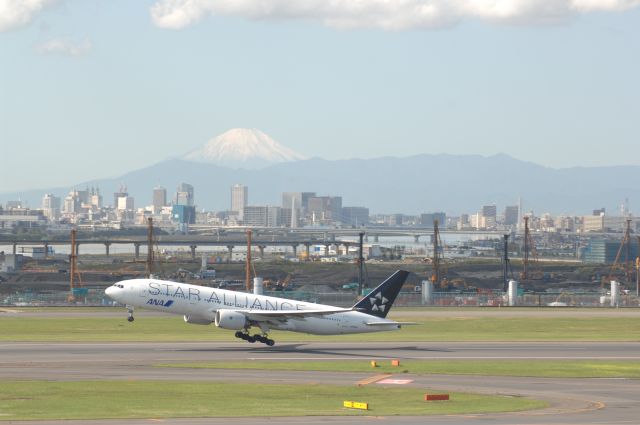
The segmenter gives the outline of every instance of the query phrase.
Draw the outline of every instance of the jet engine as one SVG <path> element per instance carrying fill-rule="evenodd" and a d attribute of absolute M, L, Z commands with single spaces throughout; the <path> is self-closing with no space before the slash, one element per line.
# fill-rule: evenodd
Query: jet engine
<path fill-rule="evenodd" d="M 235 311 L 227 310 L 218 310 L 215 315 L 215 325 L 220 328 L 232 330 L 240 330 L 244 329 L 247 325 L 247 319 L 245 315 L 241 313 Z"/>
<path fill-rule="evenodd" d="M 214 321 L 210 318 L 200 316 L 188 315 L 184 315 L 184 321 L 187 323 L 192 324 L 205 325 L 209 325 Z"/>

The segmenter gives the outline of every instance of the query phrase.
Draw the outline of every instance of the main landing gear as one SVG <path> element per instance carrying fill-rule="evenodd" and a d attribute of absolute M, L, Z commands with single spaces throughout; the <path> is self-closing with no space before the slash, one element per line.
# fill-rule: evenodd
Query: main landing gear
<path fill-rule="evenodd" d="M 127 322 L 132 322 L 134 321 L 134 317 L 133 314 L 134 310 L 133 307 L 129 306 L 127 306 L 128 316 L 127 320 L 129 321 Z"/>
<path fill-rule="evenodd" d="M 235 334 L 236 338 L 242 339 L 250 343 L 260 342 L 265 344 L 268 346 L 272 346 L 276 343 L 274 340 L 270 339 L 265 335 L 255 334 L 253 336 L 246 332 L 237 331 Z"/>

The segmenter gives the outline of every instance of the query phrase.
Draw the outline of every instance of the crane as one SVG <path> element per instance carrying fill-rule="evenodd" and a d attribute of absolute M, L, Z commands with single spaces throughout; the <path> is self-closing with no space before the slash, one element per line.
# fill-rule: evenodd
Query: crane
<path fill-rule="evenodd" d="M 630 254 L 631 234 L 631 219 L 627 219 L 626 222 L 625 232 L 614 261 L 609 271 L 609 275 L 605 277 L 601 283 L 601 287 L 604 286 L 605 282 L 609 282 L 623 276 L 626 284 L 630 283 L 631 279 L 631 258 Z M 621 260 L 624 253 L 624 264 Z"/>

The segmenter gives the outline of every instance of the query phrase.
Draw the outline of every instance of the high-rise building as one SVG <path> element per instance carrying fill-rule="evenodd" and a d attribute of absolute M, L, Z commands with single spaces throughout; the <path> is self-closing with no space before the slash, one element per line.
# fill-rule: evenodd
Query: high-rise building
<path fill-rule="evenodd" d="M 424 213 L 420 215 L 420 225 L 427 227 L 434 227 L 435 220 L 438 220 L 439 226 L 443 228 L 446 224 L 446 213 L 442 212 L 435 212 L 433 213 Z"/>
<path fill-rule="evenodd" d="M 309 199 L 316 196 L 316 192 L 282 192 L 282 208 L 292 208 L 292 205 L 295 205 L 295 207 L 303 210 L 303 213 L 308 207 Z"/>
<path fill-rule="evenodd" d="M 174 204 L 172 207 L 172 220 L 177 223 L 185 225 L 191 224 L 195 224 L 196 220 L 196 211 L 194 206 L 190 206 L 182 204 Z"/>
<path fill-rule="evenodd" d="M 399 226 L 404 224 L 404 215 L 400 213 L 395 213 L 397 214 L 390 214 L 386 219 L 387 224 L 393 226 Z"/>
<path fill-rule="evenodd" d="M 496 205 L 486 205 L 482 207 L 481 214 L 483 223 L 478 223 L 480 224 L 479 228 L 492 229 L 496 227 L 497 219 L 497 209 Z"/>
<path fill-rule="evenodd" d="M 160 186 L 153 188 L 153 206 L 155 211 L 160 211 L 163 207 L 167 205 L 167 193 L 166 188 Z"/>
<path fill-rule="evenodd" d="M 611 264 L 615 262 L 620 246 L 620 242 L 616 241 L 600 239 L 591 239 L 588 244 L 584 252 L 583 260 L 588 263 Z M 629 247 L 629 258 L 632 262 L 638 255 L 638 244 L 632 242 Z M 626 251 L 622 254 L 623 262 L 625 261 Z"/>
<path fill-rule="evenodd" d="M 482 207 L 482 211 L 481 212 L 484 217 L 496 217 L 497 215 L 497 209 L 496 205 L 486 205 Z"/>
<path fill-rule="evenodd" d="M 305 216 L 308 210 L 309 199 L 316 196 L 316 192 L 282 192 L 282 204 L 281 206 L 283 210 L 291 210 L 291 212 L 286 214 L 288 218 L 284 223 L 286 225 L 294 228 L 298 226 L 298 222 L 300 218 Z"/>
<path fill-rule="evenodd" d="M 195 206 L 194 195 L 194 187 L 187 183 L 181 183 L 176 190 L 175 202 L 173 202 L 177 205 Z"/>
<path fill-rule="evenodd" d="M 231 211 L 235 213 L 243 220 L 243 216 L 244 210 L 248 203 L 248 187 L 241 184 L 236 184 L 231 187 Z"/>
<path fill-rule="evenodd" d="M 504 212 L 504 224 L 509 226 L 518 224 L 519 210 L 518 206 L 514 206 L 506 206 Z"/>
<path fill-rule="evenodd" d="M 365 207 L 342 207 L 342 219 L 341 221 L 345 224 L 356 227 L 366 225 L 369 223 L 369 209 Z"/>
<path fill-rule="evenodd" d="M 118 198 L 117 209 L 120 211 L 133 211 L 134 209 L 134 198 L 130 196 L 122 196 Z"/>
<path fill-rule="evenodd" d="M 78 195 L 78 192 L 74 190 L 74 191 L 69 192 L 69 194 L 65 197 L 63 205 L 63 212 L 70 214 L 76 213 L 80 212 L 80 199 Z"/>
<path fill-rule="evenodd" d="M 293 210 L 290 208 L 281 208 L 281 225 L 292 228 L 297 228 L 299 224 L 298 219 L 297 210 Z"/>
<path fill-rule="evenodd" d="M 268 206 L 267 209 L 267 227 L 280 227 L 282 224 L 282 208 L 277 206 Z"/>
<path fill-rule="evenodd" d="M 42 207 L 44 215 L 51 221 L 55 221 L 59 219 L 60 215 L 61 199 L 52 194 L 45 194 L 42 200 Z"/>
<path fill-rule="evenodd" d="M 81 206 L 84 205 L 90 205 L 91 203 L 91 193 L 88 187 L 84 190 L 77 190 L 76 192 Z"/>
<path fill-rule="evenodd" d="M 122 184 L 121 185 L 119 191 L 114 193 L 114 201 L 113 205 L 114 209 L 118 209 L 119 198 L 128 196 L 127 187 L 126 185 Z"/>
<path fill-rule="evenodd" d="M 99 188 L 93 188 L 92 186 L 91 191 L 89 197 L 89 202 L 91 206 L 96 208 L 94 209 L 98 209 L 102 208 L 103 204 L 103 198 L 100 192 Z"/>
<path fill-rule="evenodd" d="M 464 214 L 461 214 L 457 223 L 457 229 L 460 230 L 465 229 L 469 227 L 471 227 L 470 218 L 469 214 L 462 213 Z"/>
<path fill-rule="evenodd" d="M 313 216 L 316 222 L 342 222 L 342 197 L 321 196 L 321 197 L 316 196 L 308 199 L 307 215 Z"/>
<path fill-rule="evenodd" d="M 246 226 L 263 227 L 267 227 L 269 211 L 269 207 L 265 206 L 245 206 L 242 208 L 243 214 L 243 224 Z"/>

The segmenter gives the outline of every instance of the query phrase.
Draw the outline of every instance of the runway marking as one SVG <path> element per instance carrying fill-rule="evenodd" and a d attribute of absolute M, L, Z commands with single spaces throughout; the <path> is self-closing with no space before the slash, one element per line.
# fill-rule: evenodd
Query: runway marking
<path fill-rule="evenodd" d="M 384 384 L 403 385 L 408 384 L 414 381 L 410 379 L 384 379 L 379 381 L 378 380 L 377 384 Z"/>
<path fill-rule="evenodd" d="M 495 347 L 468 347 L 470 348 L 463 347 L 456 349 L 460 351 L 483 350 L 495 350 Z M 531 350 L 531 347 L 504 347 L 499 350 L 510 351 L 526 351 Z M 585 351 L 588 349 L 584 347 L 569 347 L 559 346 L 555 348 L 563 350 L 578 350 Z"/>
<path fill-rule="evenodd" d="M 257 361 L 266 360 L 284 361 L 293 360 L 324 360 L 328 361 L 335 360 L 353 360 L 354 362 L 358 361 L 362 361 L 362 359 L 355 359 L 352 357 L 248 357 L 247 360 Z M 390 357 L 374 357 L 378 360 L 390 360 Z"/>
<path fill-rule="evenodd" d="M 562 414 L 568 414 L 587 413 L 592 411 L 604 409 L 607 406 L 604 402 L 564 397 L 563 400 L 568 400 L 582 402 L 586 402 L 588 405 L 582 408 L 557 408 L 551 407 L 547 409 L 543 409 L 542 411 L 535 411 L 513 412 L 513 414 L 520 416 L 544 416 Z"/>
<path fill-rule="evenodd" d="M 362 386 L 371 384 L 390 377 L 391 376 L 393 375 L 389 374 L 383 374 L 381 375 L 377 375 L 358 381 L 357 384 L 358 386 Z"/>
<path fill-rule="evenodd" d="M 590 357 L 558 356 L 524 356 L 520 357 L 506 356 L 442 356 L 438 357 L 434 356 L 418 356 L 414 357 L 400 357 L 409 360 L 429 360 L 433 359 L 438 360 L 461 359 L 476 360 L 484 359 L 494 360 L 542 360 L 546 359 L 551 360 L 636 360 L 640 359 L 640 356 L 594 356 Z"/>

